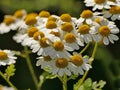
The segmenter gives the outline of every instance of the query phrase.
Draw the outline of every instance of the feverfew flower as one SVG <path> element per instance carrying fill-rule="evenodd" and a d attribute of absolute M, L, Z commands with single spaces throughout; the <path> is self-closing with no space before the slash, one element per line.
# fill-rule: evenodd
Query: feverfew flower
<path fill-rule="evenodd" d="M 36 62 L 36 66 L 41 66 L 41 68 L 45 70 L 46 69 L 48 68 L 48 70 L 50 66 L 51 67 L 53 61 L 52 60 L 50 56 L 41 56 L 37 58 L 39 60 Z"/>
<path fill-rule="evenodd" d="M 97 17 L 100 13 L 98 12 L 93 12 L 90 10 L 83 10 L 81 14 L 80 13 L 80 18 L 75 22 L 77 22 L 77 26 L 78 26 L 82 23 L 91 24 L 93 23 L 93 19 Z"/>
<path fill-rule="evenodd" d="M 104 8 L 105 9 L 109 9 L 110 7 L 110 5 L 115 5 L 115 3 L 110 1 L 111 0 L 86 0 L 84 1 L 86 6 L 89 7 L 93 7 L 92 10 L 95 11 L 97 9 L 102 10 Z"/>
<path fill-rule="evenodd" d="M 100 18 L 99 18 L 98 22 L 97 20 L 98 24 L 94 31 L 94 35 L 95 35 L 97 36 L 93 39 L 98 41 L 95 42 L 98 42 L 102 40 L 105 45 L 108 45 L 110 43 L 108 42 L 114 43 L 114 41 L 116 41 L 120 38 L 116 35 L 115 34 L 119 33 L 119 29 L 116 27 L 115 23 L 107 20 L 108 19 L 102 18 L 104 19 Z"/>
<path fill-rule="evenodd" d="M 16 62 L 15 59 L 17 59 L 17 57 L 15 57 L 13 52 L 9 50 L 0 50 L 0 66 L 3 65 L 3 66 L 8 65 L 9 65 Z"/>
<path fill-rule="evenodd" d="M 71 74 L 71 72 L 68 67 L 69 66 L 69 62 L 67 58 L 61 57 L 62 58 L 57 58 L 53 60 L 51 61 L 53 61 L 51 66 L 49 70 L 49 72 L 53 74 L 54 75 L 58 74 L 59 76 L 63 76 L 65 74 L 68 76 L 72 75 Z"/>
<path fill-rule="evenodd" d="M 72 72 L 74 73 L 72 74 L 79 75 L 77 74 L 83 75 L 84 73 L 84 71 L 86 71 L 90 69 L 91 68 L 92 68 L 90 64 L 89 65 L 89 60 L 88 56 L 83 56 L 83 57 L 80 55 L 76 53 L 77 54 L 72 55 L 70 58 L 70 63 L 69 68 L 71 71 Z"/>
<path fill-rule="evenodd" d="M 112 6 L 108 11 L 104 11 L 103 14 L 104 17 L 107 18 L 111 18 L 112 21 L 113 19 L 113 21 L 118 19 L 119 21 L 120 19 L 120 6 Z"/>
<path fill-rule="evenodd" d="M 11 30 L 16 30 L 18 28 L 17 25 L 15 25 L 16 18 L 14 16 L 10 15 L 5 15 L 4 18 L 3 22 L 0 24 L 0 34 L 3 34 L 9 32 Z"/>

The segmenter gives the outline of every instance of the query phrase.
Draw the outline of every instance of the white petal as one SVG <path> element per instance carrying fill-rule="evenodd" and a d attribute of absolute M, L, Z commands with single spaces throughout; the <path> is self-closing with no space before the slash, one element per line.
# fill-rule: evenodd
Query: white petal
<path fill-rule="evenodd" d="M 116 41 L 120 39 L 119 38 L 117 35 L 111 34 L 110 33 L 110 37 L 114 40 Z"/>
<path fill-rule="evenodd" d="M 110 44 L 109 43 L 109 41 L 107 37 L 104 37 L 103 39 L 103 43 L 106 45 Z"/>

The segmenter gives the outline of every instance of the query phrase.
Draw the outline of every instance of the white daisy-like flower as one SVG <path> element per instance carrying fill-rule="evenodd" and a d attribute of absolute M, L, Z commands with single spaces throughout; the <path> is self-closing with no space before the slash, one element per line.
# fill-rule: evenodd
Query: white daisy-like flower
<path fill-rule="evenodd" d="M 93 27 L 97 27 L 91 24 L 90 25 L 88 24 L 81 24 L 78 28 L 77 33 L 78 31 L 78 36 L 82 41 L 83 42 L 87 43 L 92 42 L 93 39 L 92 36 L 91 32 Z"/>
<path fill-rule="evenodd" d="M 114 43 L 114 41 L 116 41 L 120 38 L 116 35 L 115 34 L 119 33 L 119 29 L 117 27 L 114 22 L 108 21 L 107 19 L 103 18 L 102 20 L 102 18 L 98 20 L 98 24 L 94 31 L 93 30 L 94 34 L 94 37 L 95 35 L 94 39 L 96 42 L 100 42 L 102 40 L 105 45 L 108 45 L 110 43 L 108 42 Z"/>
<path fill-rule="evenodd" d="M 8 65 L 9 65 L 16 62 L 16 61 L 14 60 L 18 58 L 13 55 L 15 55 L 12 51 L 8 50 L 0 50 L 0 66 L 3 65 L 3 66 Z"/>
<path fill-rule="evenodd" d="M 49 67 L 49 72 L 53 74 L 54 75 L 55 75 L 58 74 L 56 75 L 63 76 L 65 73 L 68 77 L 69 76 L 72 74 L 68 67 L 69 66 L 69 62 L 68 59 L 63 57 L 64 58 L 60 57 L 62 58 L 57 58 L 53 60 L 51 61 L 53 61 L 51 67 Z"/>
<path fill-rule="evenodd" d="M 99 15 L 101 13 L 97 12 L 94 12 L 94 13 L 90 10 L 83 10 L 80 16 L 80 18 L 75 22 L 77 22 L 77 26 L 78 26 L 82 23 L 92 24 L 93 23 L 93 19 Z"/>
<path fill-rule="evenodd" d="M 66 33 L 64 36 L 64 41 L 63 39 L 64 45 L 66 50 L 71 51 L 75 50 L 79 50 L 80 46 L 84 46 L 83 41 L 82 43 L 81 38 L 78 38 L 77 34 L 70 33 Z"/>
<path fill-rule="evenodd" d="M 49 70 L 49 66 L 50 68 L 53 62 L 50 56 L 41 56 L 37 58 L 39 60 L 36 62 L 36 66 L 41 66 L 42 69 L 44 69 L 48 68 Z"/>
<path fill-rule="evenodd" d="M 14 88 L 1 85 L 0 86 L 0 90 L 16 90 Z"/>
<path fill-rule="evenodd" d="M 26 10 L 22 9 L 15 11 L 13 15 L 16 19 L 16 21 L 15 25 L 19 28 L 24 22 L 24 20 L 27 14 Z"/>
<path fill-rule="evenodd" d="M 82 56 L 78 54 L 75 54 L 71 56 L 70 59 L 70 63 L 69 68 L 73 74 L 78 75 L 78 74 L 83 75 L 84 73 L 84 71 L 86 71 L 90 69 L 91 68 L 93 67 L 89 64 L 89 60 L 88 56 L 83 56 L 82 58 Z"/>
<path fill-rule="evenodd" d="M 107 18 L 111 18 L 112 21 L 113 19 L 113 21 L 118 19 L 119 21 L 120 19 L 120 6 L 112 6 L 108 11 L 104 11 L 103 14 L 104 17 Z"/>
<path fill-rule="evenodd" d="M 38 16 L 36 17 L 37 21 L 37 25 L 40 26 L 38 25 L 43 26 L 44 24 L 44 27 L 48 19 L 49 16 L 50 18 L 50 13 L 48 11 L 42 10 L 44 11 L 40 11 Z"/>
<path fill-rule="evenodd" d="M 16 19 L 14 16 L 10 15 L 5 15 L 4 18 L 3 22 L 0 24 L 0 34 L 3 34 L 9 32 L 11 30 L 16 30 L 18 28 L 16 24 L 15 25 Z"/>
<path fill-rule="evenodd" d="M 39 15 L 36 13 L 31 13 L 27 14 L 24 20 L 19 28 L 19 30 L 25 30 L 32 26 L 37 26 L 37 19 L 35 18 Z"/>
<path fill-rule="evenodd" d="M 86 0 L 84 1 L 86 6 L 89 7 L 93 7 L 92 10 L 95 11 L 97 9 L 102 10 L 104 8 L 105 9 L 109 9 L 111 5 L 115 5 L 115 3 L 110 1 L 111 0 Z"/>

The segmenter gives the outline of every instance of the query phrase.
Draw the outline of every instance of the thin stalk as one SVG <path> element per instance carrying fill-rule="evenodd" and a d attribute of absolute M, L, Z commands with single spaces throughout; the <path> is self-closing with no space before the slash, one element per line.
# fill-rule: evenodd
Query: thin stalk
<path fill-rule="evenodd" d="M 85 72 L 83 76 L 78 82 L 79 83 L 76 89 L 77 90 L 78 90 L 80 86 L 81 86 L 85 79 L 89 71 L 89 70 Z M 93 59 L 90 63 L 90 66 L 94 60 L 95 55 L 97 48 L 98 44 L 96 42 L 95 44 L 92 55 L 91 56 L 92 60 Z"/>
<path fill-rule="evenodd" d="M 12 87 L 16 90 L 18 90 L 10 81 L 10 80 L 6 78 L 2 72 L 0 70 L 0 76 Z"/>
<path fill-rule="evenodd" d="M 81 50 L 80 54 L 81 54 L 89 47 L 90 43 L 89 43 Z"/>
<path fill-rule="evenodd" d="M 25 58 L 30 72 L 34 82 L 35 86 L 37 90 L 40 90 L 40 87 L 38 87 L 38 81 L 33 68 L 30 58 L 28 48 L 26 47 L 24 47 L 24 49 L 26 57 Z"/>
<path fill-rule="evenodd" d="M 68 79 L 67 81 L 67 75 L 65 73 L 63 77 L 58 76 L 58 77 L 62 84 L 63 88 L 63 90 L 67 90 L 67 83 Z"/>

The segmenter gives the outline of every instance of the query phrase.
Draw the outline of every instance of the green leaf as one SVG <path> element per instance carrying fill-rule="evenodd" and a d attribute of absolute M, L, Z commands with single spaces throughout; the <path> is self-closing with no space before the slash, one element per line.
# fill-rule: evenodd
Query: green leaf
<path fill-rule="evenodd" d="M 102 90 L 102 89 L 106 83 L 105 81 L 101 80 L 97 83 L 96 81 L 92 83 L 94 84 L 92 86 L 93 90 Z"/>
<path fill-rule="evenodd" d="M 91 90 L 92 86 L 92 82 L 91 78 L 87 78 L 89 79 L 86 79 L 83 85 L 85 89 L 86 90 Z"/>
<path fill-rule="evenodd" d="M 10 66 L 9 65 L 5 71 L 6 76 L 8 79 L 15 74 L 16 73 L 14 73 L 16 69 L 15 70 L 15 66 L 16 65 L 12 64 Z"/>

